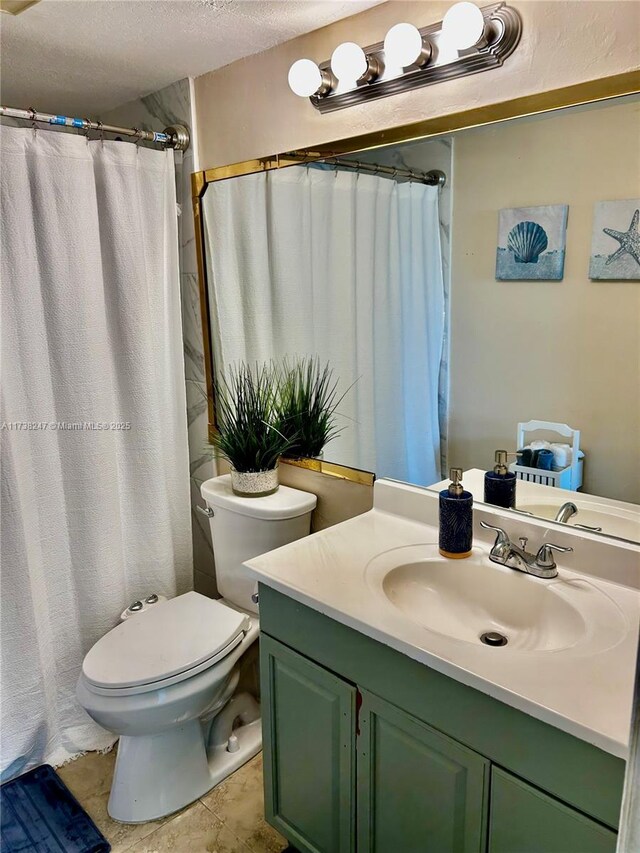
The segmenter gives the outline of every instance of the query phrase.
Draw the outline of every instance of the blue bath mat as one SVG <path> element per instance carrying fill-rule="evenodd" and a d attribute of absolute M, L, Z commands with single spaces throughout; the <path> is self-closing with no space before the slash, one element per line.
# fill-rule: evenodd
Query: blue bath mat
<path fill-rule="evenodd" d="M 3 853 L 109 853 L 111 846 L 50 765 L 43 765 L 0 786 L 0 847 Z"/>

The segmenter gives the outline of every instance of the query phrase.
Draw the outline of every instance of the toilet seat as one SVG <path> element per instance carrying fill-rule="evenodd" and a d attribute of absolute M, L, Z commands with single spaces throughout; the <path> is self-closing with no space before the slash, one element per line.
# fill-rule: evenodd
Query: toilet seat
<path fill-rule="evenodd" d="M 156 606 L 148 612 L 121 623 L 97 642 L 85 657 L 82 670 L 86 685 L 91 691 L 105 695 L 129 695 L 151 691 L 182 681 L 216 664 L 240 644 L 251 623 L 248 615 L 194 592 L 189 592 Z"/>

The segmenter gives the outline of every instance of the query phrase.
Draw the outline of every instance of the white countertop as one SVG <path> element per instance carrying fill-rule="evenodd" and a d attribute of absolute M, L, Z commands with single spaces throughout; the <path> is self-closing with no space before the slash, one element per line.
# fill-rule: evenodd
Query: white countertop
<path fill-rule="evenodd" d="M 415 521 L 416 511 L 433 522 L 437 516 L 437 496 L 413 487 L 379 480 L 372 511 L 249 561 L 247 565 L 260 582 L 446 675 L 620 757 L 627 757 L 640 615 L 640 594 L 637 589 L 603 579 L 601 572 L 588 571 L 584 574 L 575 570 L 581 554 L 597 553 L 599 563 L 616 561 L 616 544 L 589 543 L 589 537 L 577 537 L 570 571 L 559 562 L 560 578 L 584 580 L 596 587 L 617 607 L 628 628 L 616 645 L 596 653 L 580 646 L 552 651 L 528 651 L 506 647 L 498 649 L 462 641 L 430 630 L 411 620 L 386 599 L 371 580 L 368 566 L 374 558 L 395 548 L 438 543 L 438 527 Z M 493 510 L 475 510 L 474 530 L 480 516 L 500 524 Z M 627 548 L 619 559 L 634 563 L 640 552 Z M 477 556 L 488 559 L 486 539 L 474 549 Z M 545 541 L 559 541 L 555 529 Z M 546 583 L 542 580 L 525 578 L 527 583 Z M 507 517 L 504 522 L 507 528 L 513 519 Z"/>

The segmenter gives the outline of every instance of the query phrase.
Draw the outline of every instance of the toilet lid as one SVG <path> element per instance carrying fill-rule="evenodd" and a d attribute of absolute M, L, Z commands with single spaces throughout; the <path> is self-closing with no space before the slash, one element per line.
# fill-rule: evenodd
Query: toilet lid
<path fill-rule="evenodd" d="M 234 641 L 251 626 L 249 616 L 195 592 L 189 592 L 163 603 L 118 625 L 95 644 L 86 656 L 83 663 L 83 674 L 91 684 L 104 688 L 124 688 L 157 682 L 187 671 L 212 658 L 219 659 L 235 647 Z"/>

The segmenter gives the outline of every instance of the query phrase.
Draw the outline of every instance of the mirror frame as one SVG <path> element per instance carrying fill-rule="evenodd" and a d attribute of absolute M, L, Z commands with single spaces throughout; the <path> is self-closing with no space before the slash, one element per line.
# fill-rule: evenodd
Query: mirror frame
<path fill-rule="evenodd" d="M 208 437 L 210 442 L 217 431 L 215 393 L 213 377 L 213 352 L 210 321 L 211 316 L 204 245 L 204 224 L 202 200 L 208 185 L 221 180 L 308 163 L 330 157 L 336 157 L 389 146 L 395 144 L 419 141 L 463 130 L 534 115 L 640 93 L 640 72 L 632 71 L 621 74 L 543 92 L 495 104 L 428 119 L 294 151 L 194 172 L 191 177 L 193 212 L 194 218 L 208 407 Z M 311 470 L 372 487 L 376 474 L 322 460 L 304 458 L 297 460 L 281 459 L 284 463 Z"/>

